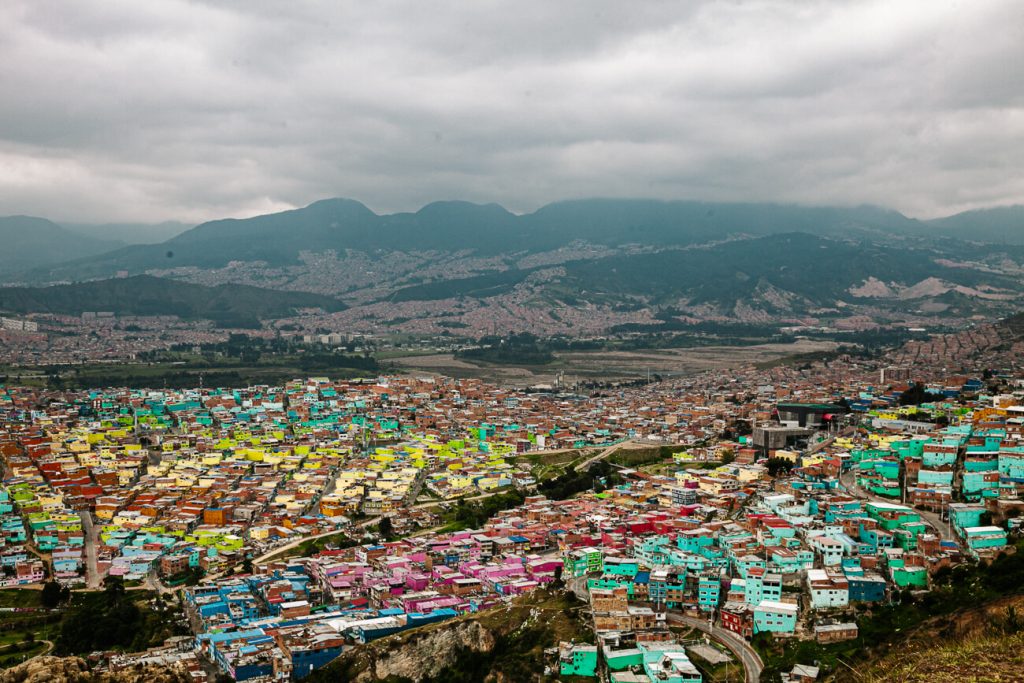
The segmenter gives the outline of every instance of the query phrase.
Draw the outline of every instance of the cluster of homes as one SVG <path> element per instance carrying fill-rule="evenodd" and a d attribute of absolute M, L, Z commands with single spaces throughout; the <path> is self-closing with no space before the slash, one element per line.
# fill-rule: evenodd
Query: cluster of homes
<path fill-rule="evenodd" d="M 274 680 L 283 676 L 299 679 L 338 656 L 345 649 L 411 628 L 483 610 L 557 580 L 563 566 L 556 539 L 547 527 L 512 512 L 488 522 L 484 529 L 429 534 L 383 544 L 322 551 L 314 557 L 272 560 L 257 564 L 252 574 L 218 579 L 184 589 L 185 600 L 196 635 L 196 647 L 234 680 Z M 532 497 L 519 512 L 537 514 L 550 503 L 541 497 Z"/>
<path fill-rule="evenodd" d="M 829 642 L 857 637 L 853 605 L 886 601 L 896 590 L 927 590 L 933 572 L 969 557 L 986 557 L 1003 550 L 1018 527 L 1024 478 L 1024 409 L 1020 395 L 985 396 L 983 383 L 964 375 L 928 385 L 936 403 L 899 407 L 912 374 L 892 371 L 881 381 L 850 360 L 832 365 L 828 374 L 783 368 L 745 369 L 588 396 L 527 392 L 464 380 L 383 377 L 372 381 L 297 380 L 281 386 L 241 389 L 48 391 L 0 386 L 0 452 L 4 468 L 0 496 L 0 560 L 4 584 L 37 583 L 49 575 L 70 583 L 112 575 L 141 580 L 158 573 L 170 584 L 215 576 L 256 557 L 252 574 L 209 580 L 185 590 L 198 653 L 238 680 L 300 679 L 348 648 L 391 633 L 473 612 L 559 580 L 587 594 L 594 620 L 595 644 L 565 644 L 557 656 L 562 673 L 588 676 L 603 668 L 618 682 L 702 680 L 699 669 L 667 629 L 671 614 L 691 614 L 748 638 L 764 633 Z M 498 513 L 478 529 L 424 535 L 267 563 L 258 559 L 284 543 L 351 528 L 354 516 L 390 515 L 402 522 L 443 501 L 535 484 L 528 462 L 532 453 L 640 439 L 693 447 L 654 467 L 619 468 L 613 484 L 562 502 L 529 496 L 522 506 Z M 697 453 L 722 457 L 724 464 L 710 467 Z"/>
<path fill-rule="evenodd" d="M 887 601 L 896 590 L 927 590 L 933 572 L 983 550 L 973 538 L 986 509 L 979 504 L 951 504 L 950 537 L 912 506 L 878 498 L 844 483 L 857 471 L 856 448 L 902 443 L 889 429 L 866 426 L 820 444 L 811 454 L 775 449 L 768 455 L 792 463 L 790 473 L 771 477 L 764 462 L 747 462 L 747 444 L 736 442 L 740 458 L 710 470 L 680 458 L 676 471 L 666 474 L 624 469 L 619 485 L 559 502 L 534 495 L 520 507 L 498 513 L 480 529 L 444 534 L 431 533 L 386 544 L 323 552 L 314 557 L 268 564 L 252 577 L 226 579 L 189 591 L 199 620 L 198 641 L 232 676 L 258 676 L 289 666 L 278 628 L 316 629 L 330 646 L 324 655 L 305 654 L 310 664 L 328 660 L 341 649 L 424 623 L 478 610 L 557 580 L 588 594 L 597 644 L 562 644 L 557 657 L 561 674 L 590 676 L 603 667 L 615 681 L 701 681 L 701 672 L 667 626 L 673 613 L 710 619 L 746 639 L 760 633 L 833 642 L 857 637 L 854 605 Z M 936 442 L 964 430 L 959 426 L 934 428 L 930 437 Z M 1006 487 L 999 502 L 1009 506 L 1019 504 Z M 1004 545 L 1010 524 L 1004 521 L 996 529 Z"/>
<path fill-rule="evenodd" d="M 608 507 L 592 511 L 590 519 L 602 522 L 600 539 L 568 540 L 563 576 L 588 589 L 599 644 L 562 645 L 562 672 L 591 676 L 599 660 L 614 680 L 622 664 L 616 649 L 624 633 L 628 639 L 630 676 L 638 675 L 636 657 L 643 641 L 668 639 L 665 616 L 675 611 L 707 618 L 747 639 L 761 633 L 831 642 L 857 638 L 856 604 L 885 602 L 898 590 L 927 590 L 934 572 L 970 557 L 990 558 L 1005 549 L 1024 509 L 1021 499 L 1024 410 L 1016 405 L 1020 397 L 1000 396 L 957 405 L 867 409 L 859 427 L 845 429 L 802 450 L 768 449 L 759 455 L 787 465 L 776 478 L 767 476 L 766 460 L 750 463 L 746 444 L 737 444 L 739 459 L 710 473 L 681 468 L 672 476 L 630 472 L 630 483 L 591 497 Z M 921 497 L 922 484 L 942 490 L 942 498 Z M 940 413 L 955 419 L 922 421 Z M 985 479 L 970 475 L 986 471 Z"/>
<path fill-rule="evenodd" d="M 0 394 L 0 447 L 5 469 L 2 493 L 3 566 L 11 569 L 6 581 L 34 584 L 49 571 L 68 584 L 83 580 L 86 571 L 138 580 L 155 571 L 172 580 L 194 571 L 213 572 L 284 542 L 345 527 L 352 515 L 381 515 L 412 507 L 418 495 L 436 501 L 533 484 L 530 474 L 508 461 L 521 452 L 620 440 L 633 433 L 629 424 L 649 423 L 666 408 L 646 409 L 646 417 L 628 418 L 625 408 L 614 401 L 567 400 L 503 390 L 475 381 L 390 378 L 369 382 L 333 382 L 320 378 L 242 390 L 200 389 L 177 391 L 105 390 L 63 393 L 27 388 L 4 388 Z M 675 416 L 666 416 L 658 425 L 681 424 Z M 96 547 L 93 566 L 85 560 L 91 545 Z"/>
<path fill-rule="evenodd" d="M 300 380 L 282 386 L 241 389 L 51 391 L 6 386 L 0 393 L 0 447 L 5 465 L 4 562 L 14 573 L 6 581 L 38 582 L 40 568 L 71 584 L 88 572 L 137 580 L 156 570 L 172 581 L 194 571 L 213 572 L 293 539 L 341 529 L 353 515 L 381 515 L 412 508 L 416 502 L 479 495 L 510 486 L 528 487 L 534 484 L 529 464 L 514 463 L 521 453 L 606 444 L 643 437 L 685 443 L 706 439 L 721 429 L 734 405 L 724 401 L 724 393 L 683 386 L 669 390 L 647 387 L 608 396 L 533 394 L 470 380 L 391 378 L 368 381 Z M 85 561 L 95 545 L 95 563 Z M 46 557 L 32 556 L 31 547 Z"/>
<path fill-rule="evenodd" d="M 672 683 L 700 683 L 704 676 L 690 659 L 686 649 L 669 629 L 665 611 L 656 604 L 648 604 L 644 597 L 624 585 L 607 588 L 599 587 L 603 582 L 597 579 L 592 586 L 589 580 L 587 591 L 597 644 L 560 643 L 558 650 L 559 674 L 564 675 L 596 677 L 602 664 L 611 683 L 656 683 L 663 680 Z M 619 576 L 628 576 L 636 568 L 633 578 L 640 573 L 639 562 L 609 556 L 607 568 L 593 570 Z M 575 553 L 565 559 L 575 567 L 580 560 L 600 565 L 600 551 Z"/>
<path fill-rule="evenodd" d="M 83 580 L 85 539 L 82 517 L 68 506 L 61 491 L 42 486 L 30 479 L 15 477 L 0 483 L 0 567 L 3 573 L 0 577 L 0 586 L 35 584 L 45 579 L 51 570 L 54 577 L 69 584 L 79 583 Z M 9 442 L 0 442 L 0 453 L 14 451 L 14 446 Z"/>
<path fill-rule="evenodd" d="M 972 555 L 983 555 L 1001 550 L 1006 545 L 1006 530 L 991 524 L 991 518 L 1011 518 L 1010 525 L 1016 525 L 1021 509 L 1019 501 L 1024 488 L 1024 409 L 1014 404 L 1014 397 L 993 397 L 991 406 L 977 406 L 952 426 L 936 429 L 934 424 L 915 420 L 915 411 L 905 411 L 901 414 L 876 414 L 871 421 L 883 430 L 857 442 L 839 439 L 837 445 L 847 450 L 856 486 L 875 498 L 901 501 L 921 510 L 940 514 L 948 530 L 959 535 Z"/>

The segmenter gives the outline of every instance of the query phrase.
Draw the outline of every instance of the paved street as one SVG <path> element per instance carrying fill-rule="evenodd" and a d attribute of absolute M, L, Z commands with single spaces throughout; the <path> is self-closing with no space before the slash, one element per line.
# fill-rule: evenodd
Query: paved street
<path fill-rule="evenodd" d="M 86 586 L 91 589 L 96 589 L 100 587 L 103 578 L 98 573 L 97 556 L 98 536 L 99 530 L 93 523 L 91 514 L 87 511 L 80 511 L 79 515 L 82 521 L 83 530 L 85 538 L 84 540 L 86 560 Z"/>
<path fill-rule="evenodd" d="M 755 650 L 742 637 L 728 630 L 715 626 L 710 626 L 707 620 L 690 617 L 669 611 L 666 618 L 670 622 L 696 629 L 706 634 L 729 649 L 743 664 L 747 683 L 758 683 L 763 667 L 763 663 Z"/>
<path fill-rule="evenodd" d="M 580 463 L 573 468 L 576 472 L 584 471 L 594 463 L 605 458 L 620 449 L 626 447 L 632 443 L 631 441 L 624 441 L 610 446 L 594 456 Z"/>
<path fill-rule="evenodd" d="M 748 683 L 758 683 L 763 669 L 763 663 L 755 650 L 742 637 L 728 630 L 715 626 L 709 626 L 708 620 L 690 617 L 669 611 L 665 618 L 670 622 L 699 630 L 729 649 L 733 654 L 743 665 Z M 567 582 L 567 586 L 581 601 L 589 602 L 589 596 L 586 586 L 586 576 L 574 578 Z"/>

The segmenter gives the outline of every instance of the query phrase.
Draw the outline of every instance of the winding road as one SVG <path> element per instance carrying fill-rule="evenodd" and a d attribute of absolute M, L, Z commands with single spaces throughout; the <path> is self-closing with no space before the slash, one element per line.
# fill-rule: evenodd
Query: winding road
<path fill-rule="evenodd" d="M 610 446 L 599 453 L 573 467 L 574 472 L 584 471 L 594 463 L 607 457 L 621 448 L 627 447 L 633 443 L 629 440 L 617 443 Z"/>
<path fill-rule="evenodd" d="M 707 620 L 690 617 L 669 611 L 666 616 L 667 621 L 698 630 L 708 635 L 731 651 L 743 665 L 747 683 L 759 683 L 763 668 L 763 662 L 755 650 L 741 637 L 735 633 L 723 628 L 709 624 Z"/>
<path fill-rule="evenodd" d="M 686 616 L 676 612 L 668 611 L 666 615 L 667 621 L 698 630 L 706 634 L 727 648 L 743 664 L 746 683 L 759 683 L 763 668 L 763 663 L 759 655 L 747 641 L 740 636 L 728 630 L 709 624 L 707 620 Z M 589 603 L 589 596 L 586 586 L 587 576 L 573 578 L 567 582 L 567 587 L 581 600 Z"/>

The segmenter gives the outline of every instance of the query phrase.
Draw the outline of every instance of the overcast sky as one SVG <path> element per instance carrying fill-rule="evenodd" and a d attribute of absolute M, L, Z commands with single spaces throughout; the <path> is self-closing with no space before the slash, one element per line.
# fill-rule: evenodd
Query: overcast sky
<path fill-rule="evenodd" d="M 2 0 L 0 12 L 0 214 L 25 213 L 69 221 L 190 221 L 264 213 L 334 196 L 357 198 L 378 212 L 413 210 L 435 198 L 495 202 L 526 212 L 554 199 L 601 196 L 885 205 L 922 218 L 1024 199 L 1024 2 L 1013 0 L 646 2 L 579 0 L 424 2 L 97 0 Z"/>

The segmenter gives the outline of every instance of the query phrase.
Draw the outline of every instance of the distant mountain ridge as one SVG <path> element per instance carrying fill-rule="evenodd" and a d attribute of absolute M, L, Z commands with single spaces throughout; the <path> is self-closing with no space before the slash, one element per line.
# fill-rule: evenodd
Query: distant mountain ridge
<path fill-rule="evenodd" d="M 977 286 L 1005 288 L 1013 292 L 1016 284 L 1012 278 L 936 264 L 926 252 L 885 246 L 864 240 L 843 240 L 802 233 L 785 233 L 744 240 L 735 240 L 700 249 L 668 249 L 652 253 L 626 254 L 564 263 L 564 275 L 556 275 L 539 288 L 549 291 L 548 298 L 556 301 L 560 296 L 573 301 L 584 295 L 589 302 L 601 301 L 611 304 L 640 296 L 651 305 L 676 306 L 683 299 L 691 306 L 708 305 L 719 311 L 730 311 L 740 304 L 754 304 L 777 313 L 800 311 L 810 307 L 834 306 L 840 300 L 854 301 L 864 297 L 855 292 L 866 280 L 893 283 L 908 287 L 931 278 L 968 289 Z M 411 286 L 397 290 L 391 298 L 395 301 L 425 301 L 464 296 L 485 297 L 506 293 L 539 269 L 512 269 L 502 272 Z"/>
<path fill-rule="evenodd" d="M 462 201 L 440 201 L 427 204 L 417 212 L 378 214 L 353 199 L 333 198 L 318 201 L 302 208 L 244 219 L 218 219 L 187 229 L 181 223 L 88 225 L 68 223 L 70 230 L 48 251 L 30 240 L 31 228 L 20 228 L 21 236 L 5 225 L 23 225 L 25 221 L 45 221 L 49 232 L 62 229 L 50 221 L 25 217 L 0 218 L 0 235 L 13 240 L 5 258 L 0 258 L 0 270 L 26 270 L 71 261 L 51 274 L 37 271 L 36 278 L 65 279 L 112 276 L 119 270 L 142 271 L 181 266 L 216 269 L 232 261 L 263 261 L 275 266 L 296 262 L 300 252 L 346 251 L 469 251 L 483 255 L 554 250 L 576 241 L 612 246 L 640 243 L 651 246 L 680 246 L 743 234 L 755 236 L 802 231 L 821 236 L 863 234 L 941 237 L 1024 245 L 1024 205 L 970 211 L 939 219 L 920 221 L 877 206 L 836 207 L 757 203 L 706 202 L 689 200 L 589 199 L 558 201 L 519 216 L 496 204 L 478 204 Z M 105 234 L 132 245 L 119 248 L 113 239 L 98 239 Z M 167 234 L 175 235 L 161 242 L 145 244 Z M 20 240 L 35 245 L 32 249 L 18 246 Z"/>
<path fill-rule="evenodd" d="M 409 329 L 423 329 L 422 318 L 462 328 L 488 315 L 522 317 L 520 305 L 537 312 L 552 306 L 553 315 L 540 314 L 555 329 L 574 330 L 569 320 L 589 307 L 588 319 L 648 326 L 667 309 L 689 320 L 708 316 L 745 321 L 856 318 L 849 325 L 874 324 L 909 316 L 941 322 L 1007 314 L 1024 293 L 1024 246 L 1012 244 L 1016 235 L 1024 245 L 1024 207 L 1005 207 L 923 222 L 878 206 L 820 207 L 776 204 L 628 199 L 587 199 L 556 202 L 519 216 L 498 205 L 453 201 L 431 202 L 417 211 L 380 215 L 352 199 L 326 199 L 302 208 L 244 219 L 225 219 L 206 222 L 158 244 L 137 244 L 107 251 L 81 250 L 77 259 L 54 264 L 54 258 L 5 279 L 36 283 L 109 279 L 124 271 L 202 284 L 247 284 L 337 297 L 366 315 L 351 313 L 350 322 L 368 331 L 409 323 Z M 446 308 L 416 304 L 450 300 L 449 313 L 430 313 Z"/>
<path fill-rule="evenodd" d="M 224 219 L 204 223 L 160 244 L 130 246 L 98 256 L 75 260 L 47 274 L 55 279 L 109 276 L 123 268 L 133 272 L 185 266 L 216 269 L 232 261 L 262 261 L 275 266 L 296 263 L 301 251 L 314 252 L 356 250 L 371 253 L 379 251 L 468 251 L 483 255 L 546 251 L 580 241 L 613 247 L 629 244 L 683 246 L 740 234 L 761 235 L 798 231 L 841 235 L 857 230 L 880 232 L 910 229 L 916 222 L 896 212 L 867 206 L 848 208 L 810 207 L 769 204 L 737 204 L 677 201 L 593 199 L 552 203 L 530 214 L 516 215 L 495 204 L 482 205 L 458 201 L 430 203 L 415 213 L 377 214 L 355 200 L 329 198 L 299 209 L 245 219 Z"/>

